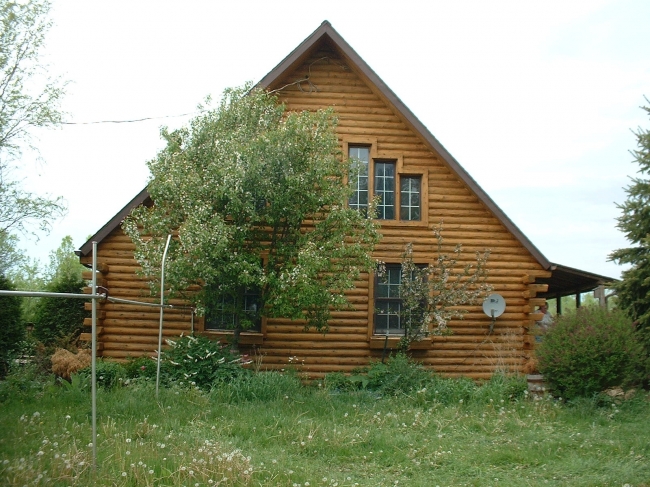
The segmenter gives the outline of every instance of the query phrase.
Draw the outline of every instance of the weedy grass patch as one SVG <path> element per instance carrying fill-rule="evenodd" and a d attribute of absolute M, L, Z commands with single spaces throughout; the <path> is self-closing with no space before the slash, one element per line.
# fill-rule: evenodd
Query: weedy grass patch
<path fill-rule="evenodd" d="M 321 384 L 303 386 L 293 374 L 263 373 L 246 375 L 207 391 L 174 383 L 164 387 L 156 401 L 154 384 L 145 379 L 134 379 L 126 386 L 98 389 L 98 466 L 92 467 L 90 392 L 83 381 L 59 384 L 51 380 L 13 380 L 0 384 L 0 485 L 107 486 L 275 486 L 302 487 L 507 485 L 512 486 L 547 485 L 648 485 L 650 477 L 650 452 L 649 397 L 643 392 L 623 402 L 602 398 L 564 403 L 549 397 L 536 401 L 521 392 L 520 379 L 498 377 L 480 386 L 470 382 L 436 378 L 405 391 L 331 390 Z"/>

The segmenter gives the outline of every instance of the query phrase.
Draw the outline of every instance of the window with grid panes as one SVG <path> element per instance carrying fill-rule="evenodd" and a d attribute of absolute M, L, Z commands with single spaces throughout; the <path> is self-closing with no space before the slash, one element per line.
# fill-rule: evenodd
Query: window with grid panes
<path fill-rule="evenodd" d="M 383 335 L 387 334 L 392 335 L 404 335 L 404 330 L 401 322 L 402 316 L 402 301 L 400 295 L 401 279 L 402 273 L 400 264 L 386 264 L 385 275 L 381 278 L 376 279 L 374 294 L 375 305 L 374 322 L 374 333 Z"/>
<path fill-rule="evenodd" d="M 235 297 L 228 295 L 208 292 L 206 299 L 206 310 L 204 322 L 206 330 L 232 330 L 240 323 L 243 318 L 249 320 L 254 324 L 246 330 L 249 331 L 261 331 L 261 319 L 260 310 L 261 296 L 259 291 L 246 289 L 240 296 Z"/>
<path fill-rule="evenodd" d="M 381 161 L 374 164 L 374 196 L 378 197 L 377 216 L 378 219 L 390 220 L 395 219 L 395 166 L 395 162 L 387 162 Z"/>
<path fill-rule="evenodd" d="M 406 221 L 417 221 L 421 219 L 421 176 L 401 176 L 400 181 L 400 219 Z"/>
<path fill-rule="evenodd" d="M 355 176 L 350 182 L 353 190 L 353 193 L 349 200 L 349 207 L 367 212 L 369 200 L 369 159 L 370 151 L 369 147 L 363 146 L 350 146 L 348 155 L 353 161 L 352 163 Z"/>
<path fill-rule="evenodd" d="M 404 175 L 398 174 L 396 160 L 375 160 L 370 157 L 371 148 L 367 146 L 357 146 L 349 145 L 348 150 L 348 155 L 352 162 L 353 175 L 350 180 L 353 193 L 348 202 L 350 207 L 358 210 L 367 211 L 369 201 L 373 198 L 377 198 L 377 220 L 421 221 L 422 217 L 421 202 L 422 198 L 421 189 L 422 177 L 418 175 Z"/>

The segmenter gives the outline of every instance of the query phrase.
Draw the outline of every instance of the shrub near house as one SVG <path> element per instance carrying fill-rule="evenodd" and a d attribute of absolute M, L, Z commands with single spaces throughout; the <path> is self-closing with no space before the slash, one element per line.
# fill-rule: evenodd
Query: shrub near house
<path fill-rule="evenodd" d="M 568 399 L 581 396 L 590 396 L 613 386 L 632 386 L 640 383 L 648 375 L 648 361 L 630 319 L 621 311 L 610 312 L 600 307 L 580 308 L 577 313 L 560 317 L 557 323 L 546 335 L 537 352 L 540 372 L 546 377 L 556 394 Z"/>
<path fill-rule="evenodd" d="M 4 377 L 7 372 L 9 364 L 14 353 L 18 350 L 20 342 L 24 337 L 25 331 L 22 325 L 21 312 L 21 298 L 14 296 L 0 296 L 0 378 Z M 13 286 L 4 275 L 0 274 L 0 289 L 7 290 L 13 290 Z"/>

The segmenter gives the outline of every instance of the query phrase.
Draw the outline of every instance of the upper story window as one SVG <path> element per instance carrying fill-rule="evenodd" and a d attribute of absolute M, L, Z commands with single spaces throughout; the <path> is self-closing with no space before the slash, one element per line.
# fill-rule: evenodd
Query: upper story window
<path fill-rule="evenodd" d="M 352 167 L 356 178 L 350 181 L 354 192 L 350 198 L 349 207 L 360 210 L 367 210 L 369 202 L 369 158 L 370 151 L 369 147 L 355 147 L 349 147 L 349 158 L 353 160 Z"/>
<path fill-rule="evenodd" d="M 408 221 L 417 221 L 421 219 L 421 176 L 402 176 L 400 182 L 400 219 Z"/>
<path fill-rule="evenodd" d="M 376 157 L 369 145 L 348 145 L 348 155 L 352 162 L 352 175 L 350 181 L 353 193 L 348 202 L 350 207 L 358 210 L 367 211 L 369 203 L 373 198 L 377 198 L 377 218 L 381 220 L 406 221 L 417 222 L 423 220 L 422 204 L 423 196 L 422 184 L 424 179 L 422 174 L 411 175 L 401 172 L 401 156 L 395 159 L 380 157 Z"/>
<path fill-rule="evenodd" d="M 374 195 L 378 198 L 377 215 L 378 219 L 390 220 L 395 219 L 395 181 L 396 177 L 395 170 L 395 162 L 375 162 L 374 167 Z"/>

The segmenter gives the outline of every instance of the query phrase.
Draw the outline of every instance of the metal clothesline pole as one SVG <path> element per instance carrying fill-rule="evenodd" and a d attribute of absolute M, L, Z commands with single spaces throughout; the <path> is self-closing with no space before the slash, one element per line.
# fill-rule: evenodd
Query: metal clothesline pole
<path fill-rule="evenodd" d="M 0 290 L 0 295 L 27 297 L 67 298 L 80 299 L 90 299 L 94 300 L 101 299 L 107 299 L 107 294 L 98 294 L 94 293 L 90 294 L 63 293 L 47 292 L 25 291 Z"/>
<path fill-rule="evenodd" d="M 97 426 L 96 422 L 97 418 L 96 403 L 96 370 L 97 348 L 97 328 L 96 324 L 97 318 L 97 300 L 93 298 L 91 312 L 92 326 L 91 337 L 92 335 L 91 356 L 91 378 L 92 426 L 92 444 L 93 470 L 97 469 Z M 93 258 L 92 259 L 92 285 L 91 289 L 92 295 L 96 295 L 97 287 L 97 242 L 93 240 L 92 245 Z"/>
<path fill-rule="evenodd" d="M 161 359 L 162 339 L 163 325 L 164 303 L 164 290 L 165 268 L 165 263 L 168 250 L 172 235 L 169 233 L 166 243 L 162 259 L 161 268 L 161 276 L 160 299 L 160 312 L 159 335 L 158 340 L 157 363 L 156 388 L 156 398 L 158 401 L 159 393 L 160 372 L 161 366 Z"/>
<path fill-rule="evenodd" d="M 92 445 L 93 471 L 97 465 L 97 424 L 96 397 L 97 393 L 96 386 L 97 338 L 97 300 L 103 300 L 117 303 L 160 308 L 160 324 L 158 354 L 158 368 L 156 388 L 156 396 L 158 396 L 158 389 L 160 370 L 160 361 L 162 342 L 163 309 L 170 309 L 191 310 L 192 316 L 192 331 L 194 331 L 194 307 L 169 305 L 164 305 L 164 265 L 171 236 L 169 234 L 163 257 L 161 273 L 161 303 L 155 303 L 115 298 L 108 295 L 108 291 L 97 294 L 97 242 L 93 241 L 92 273 L 91 294 L 75 293 L 62 293 L 39 291 L 26 291 L 0 290 L 0 296 L 38 297 L 51 298 L 86 299 L 92 300 L 91 317 L 92 326 L 91 337 L 91 383 L 92 421 Z"/>

